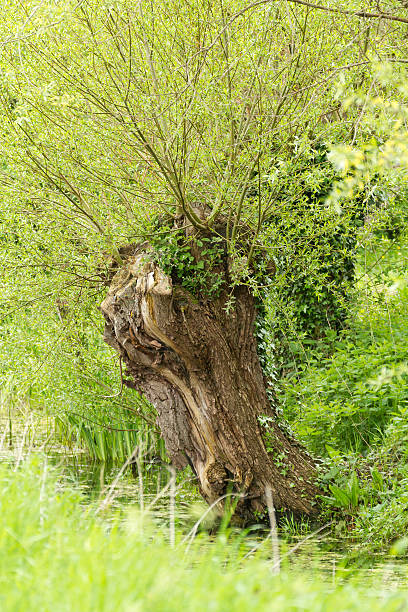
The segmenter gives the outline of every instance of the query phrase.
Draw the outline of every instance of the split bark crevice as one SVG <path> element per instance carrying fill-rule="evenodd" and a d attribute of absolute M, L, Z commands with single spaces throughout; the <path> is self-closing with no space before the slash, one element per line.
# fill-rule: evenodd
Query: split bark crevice
<path fill-rule="evenodd" d="M 149 256 L 149 250 L 145 245 L 136 249 L 112 280 L 108 293 L 101 306 L 106 322 L 104 340 L 120 354 L 127 367 L 128 385 L 143 393 L 154 405 L 158 414 L 158 423 L 171 461 L 178 468 L 191 465 L 197 476 L 201 493 L 209 504 L 231 491 L 241 495 L 236 512 L 247 519 L 266 509 L 265 490 L 270 486 L 276 510 L 289 510 L 296 514 L 316 512 L 315 500 L 317 493 L 315 463 L 302 447 L 279 427 L 275 412 L 267 396 L 265 383 L 258 356 L 254 327 L 256 312 L 254 299 L 246 287 L 236 288 L 234 312 L 227 314 L 225 309 L 226 293 L 213 300 L 198 300 L 164 274 Z M 268 418 L 268 440 L 266 444 L 259 416 Z"/>

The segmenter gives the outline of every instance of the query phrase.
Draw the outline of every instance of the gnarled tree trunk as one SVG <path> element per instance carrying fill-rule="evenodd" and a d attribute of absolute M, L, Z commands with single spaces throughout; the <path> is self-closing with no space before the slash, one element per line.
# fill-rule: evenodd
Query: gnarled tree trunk
<path fill-rule="evenodd" d="M 242 494 L 236 512 L 248 519 L 255 511 L 264 512 L 266 504 L 265 490 L 270 487 L 276 509 L 309 514 L 315 511 L 314 499 L 318 492 L 315 482 L 316 473 L 313 461 L 303 448 L 280 429 L 266 393 L 265 382 L 259 361 L 254 333 L 255 301 L 245 286 L 235 290 L 235 311 L 227 315 L 225 310 L 226 294 L 209 301 L 198 301 L 180 286 L 176 286 L 149 258 L 144 249 L 137 249 L 113 278 L 108 294 L 101 307 L 106 320 L 105 341 L 117 350 L 126 364 L 130 378 L 126 383 L 143 393 L 158 410 L 158 421 L 170 459 L 176 467 L 192 466 L 198 478 L 201 494 L 211 504 L 231 489 Z M 258 416 L 269 416 L 267 439 L 259 421 Z"/>

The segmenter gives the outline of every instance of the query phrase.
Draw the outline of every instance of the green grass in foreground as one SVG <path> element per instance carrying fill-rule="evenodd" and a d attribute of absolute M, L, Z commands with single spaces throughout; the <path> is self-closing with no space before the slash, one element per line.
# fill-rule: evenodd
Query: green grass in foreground
<path fill-rule="evenodd" d="M 76 493 L 61 487 L 57 474 L 36 457 L 16 471 L 0 464 L 0 610 L 7 612 L 26 610 L 47 611 L 138 611 L 221 610 L 304 610 L 316 612 L 322 610 L 370 610 L 393 611 L 408 609 L 408 594 L 380 592 L 368 583 L 362 590 L 351 580 L 335 587 L 310 574 L 302 577 L 284 569 L 277 577 L 271 570 L 271 562 L 264 559 L 243 559 L 233 547 L 225 545 L 225 534 L 206 546 L 193 544 L 188 551 L 177 534 L 175 548 L 170 547 L 165 533 L 137 513 L 129 514 L 126 521 L 106 521 L 95 514 L 93 507 L 84 509 L 83 499 Z"/>

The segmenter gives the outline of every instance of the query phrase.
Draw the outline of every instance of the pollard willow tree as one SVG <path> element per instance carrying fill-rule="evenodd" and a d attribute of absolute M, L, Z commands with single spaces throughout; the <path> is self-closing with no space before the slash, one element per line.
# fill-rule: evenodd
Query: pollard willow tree
<path fill-rule="evenodd" d="M 328 250 L 320 252 L 316 237 L 336 234 L 348 213 L 329 209 L 316 195 L 330 173 L 327 163 L 305 169 L 302 160 L 323 143 L 358 138 L 361 112 L 343 111 L 340 98 L 357 89 L 377 88 L 368 69 L 372 60 L 390 57 L 397 63 L 408 19 L 398 13 L 399 5 L 379 16 L 376 11 L 346 11 L 341 6 L 319 7 L 303 2 L 261 0 L 250 5 L 234 0 L 175 2 L 116 1 L 106 4 L 90 0 L 67 2 L 31 4 L 24 9 L 12 6 L 5 12 L 2 96 L 8 125 L 2 139 L 4 190 L 15 208 L 14 223 L 29 225 L 30 246 L 19 243 L 39 265 L 81 280 L 81 291 L 85 290 L 102 257 L 109 261 L 109 289 L 101 307 L 105 320 L 105 339 L 117 352 L 126 366 L 125 383 L 144 394 L 154 404 L 169 457 L 178 468 L 191 464 L 205 500 L 212 503 L 229 493 L 239 496 L 237 512 L 246 517 L 265 510 L 266 491 L 271 490 L 275 506 L 296 513 L 314 513 L 317 492 L 315 460 L 281 427 L 261 364 L 254 325 L 265 291 L 280 283 L 294 283 L 299 266 L 312 277 Z M 336 280 L 326 273 L 325 281 L 331 286 Z"/>

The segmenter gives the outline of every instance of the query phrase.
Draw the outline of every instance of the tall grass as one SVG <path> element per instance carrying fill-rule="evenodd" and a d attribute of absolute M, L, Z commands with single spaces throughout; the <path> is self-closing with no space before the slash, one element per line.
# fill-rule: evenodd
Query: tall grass
<path fill-rule="evenodd" d="M 231 610 L 301 610 L 320 611 L 405 610 L 408 599 L 405 593 L 390 594 L 377 580 L 376 587 L 358 588 L 353 580 L 337 585 L 330 579 L 326 584 L 312 574 L 301 576 L 283 564 L 281 573 L 277 576 L 272 573 L 272 561 L 254 556 L 245 560 L 237 547 L 225 545 L 229 533 L 225 531 L 211 542 L 200 536 L 200 542 L 189 543 L 189 553 L 176 530 L 174 548 L 168 545 L 168 529 L 153 525 L 148 515 L 133 509 L 121 521 L 119 516 L 107 522 L 90 507 L 84 509 L 81 497 L 73 491 L 62 487 L 57 474 L 38 455 L 15 470 L 0 464 L 0 609 L 9 612 L 27 610 L 76 612 L 147 611 L 211 610 L 224 612 Z"/>

